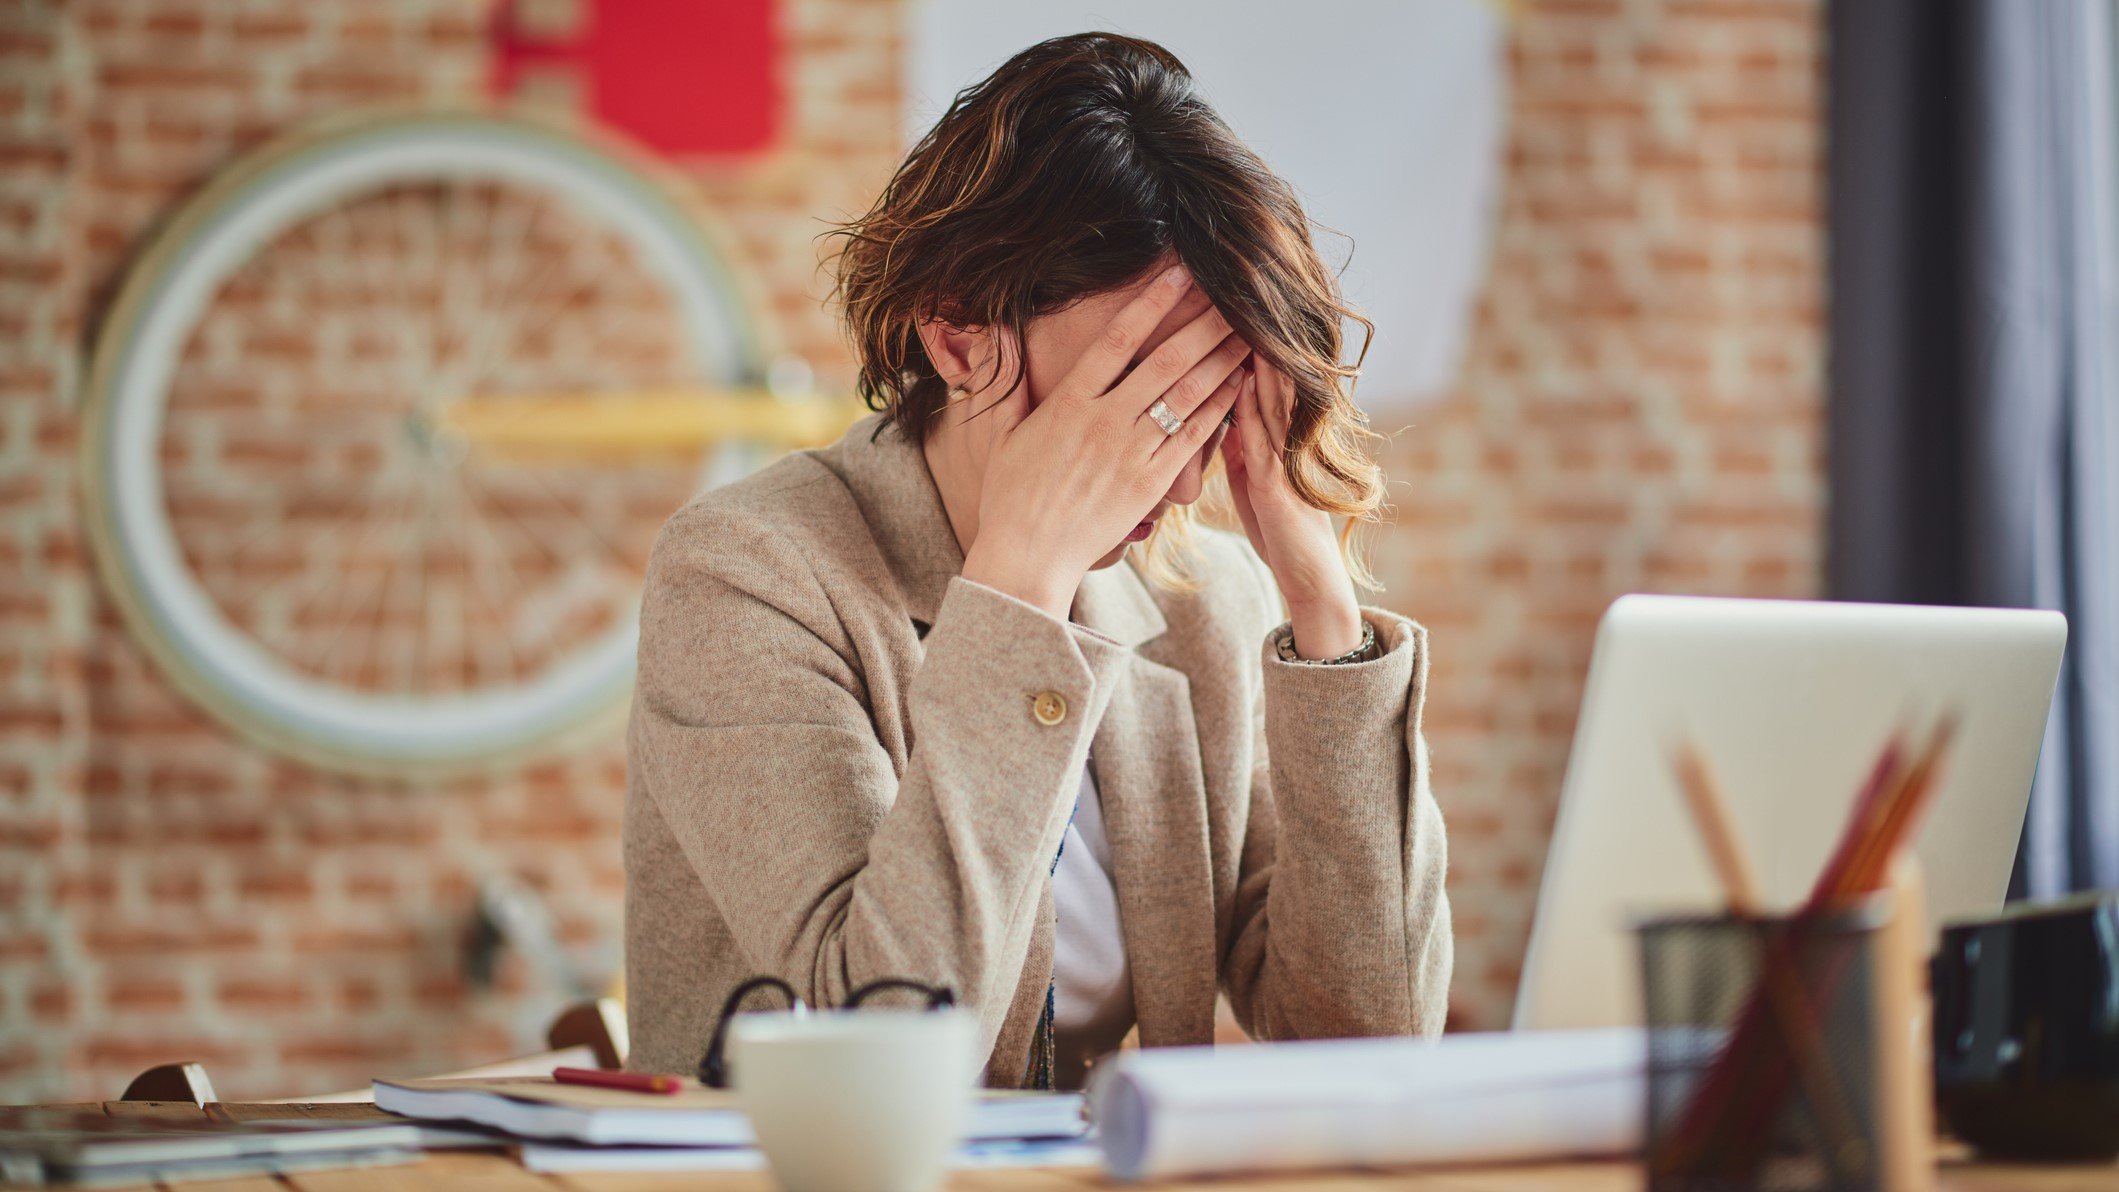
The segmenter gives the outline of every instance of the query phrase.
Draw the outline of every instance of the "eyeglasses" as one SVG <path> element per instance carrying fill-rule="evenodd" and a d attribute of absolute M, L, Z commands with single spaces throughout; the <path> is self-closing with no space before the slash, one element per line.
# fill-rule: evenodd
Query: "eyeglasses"
<path fill-rule="evenodd" d="M 787 1001 L 786 1010 L 797 1017 L 805 1017 L 811 1010 L 787 981 L 772 976 L 755 976 L 739 984 L 724 1002 L 712 1036 L 698 1069 L 698 1079 L 707 1087 L 721 1089 L 729 1087 L 729 1075 L 725 1055 L 725 1041 L 729 1025 L 748 997 L 761 990 L 775 990 Z M 900 978 L 881 978 L 858 987 L 848 994 L 840 1008 L 846 1010 L 857 1010 L 874 995 L 892 991 L 910 992 L 925 1000 L 921 1010 L 930 1011 L 954 1006 L 957 1000 L 951 988 Z"/>

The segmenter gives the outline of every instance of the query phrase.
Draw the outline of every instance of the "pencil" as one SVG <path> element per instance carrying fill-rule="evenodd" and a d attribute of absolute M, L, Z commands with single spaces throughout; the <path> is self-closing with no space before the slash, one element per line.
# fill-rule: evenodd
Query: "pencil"
<path fill-rule="evenodd" d="M 674 1076 L 560 1066 L 553 1069 L 552 1076 L 556 1083 L 596 1087 L 655 1094 L 675 1094 L 681 1090 L 683 1081 Z"/>
<path fill-rule="evenodd" d="M 1710 769 L 1689 740 L 1678 747 L 1675 764 L 1677 778 L 1732 912 L 1747 916 L 1758 913 L 1757 883 L 1731 822 L 1726 803 Z"/>
<path fill-rule="evenodd" d="M 1760 964 L 1761 995 L 1792 1055 L 1798 1081 L 1818 1114 L 1819 1124 L 1828 1137 L 1822 1155 L 1836 1176 L 1858 1179 L 1863 1151 L 1854 1127 L 1852 1110 L 1822 1046 L 1822 1025 L 1796 977 L 1796 963 L 1784 939 L 1774 938 Z M 1702 754 L 1687 740 L 1680 743 L 1675 756 L 1675 774 L 1733 915 L 1748 918 L 1759 914 L 1758 886 L 1720 789 Z M 1682 1170 L 1706 1139 L 1700 1135 L 1687 1139 L 1682 1133 L 1667 1147 L 1663 1162 Z M 1708 1104 L 1709 1088 L 1701 1088 L 1693 1108 L 1698 1111 Z"/>

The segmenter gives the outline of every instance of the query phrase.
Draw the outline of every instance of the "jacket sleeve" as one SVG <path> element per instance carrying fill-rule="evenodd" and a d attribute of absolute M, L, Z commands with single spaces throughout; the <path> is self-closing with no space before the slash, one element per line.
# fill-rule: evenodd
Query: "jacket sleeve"
<path fill-rule="evenodd" d="M 1426 630 L 1402 616 L 1363 606 L 1384 653 L 1370 662 L 1311 666 L 1279 660 L 1270 633 L 1263 645 L 1262 675 L 1253 695 L 1255 726 L 1251 798 L 1223 984 L 1243 1028 L 1262 1040 L 1439 1033 L 1446 1013 L 1453 962 L 1452 925 L 1445 887 L 1446 849 L 1443 821 L 1429 786 L 1429 762 L 1420 723 L 1427 671 Z M 1272 620 L 1282 615 L 1269 572 L 1257 565 Z"/>
<path fill-rule="evenodd" d="M 633 745 L 650 795 L 754 971 L 781 976 L 814 1005 L 837 1005 L 854 986 L 887 975 L 948 984 L 981 1017 L 984 1051 L 991 1051 L 1026 963 L 1042 889 L 1078 790 L 1088 747 L 1127 650 L 1025 603 L 962 578 L 950 581 L 907 696 L 912 742 L 902 775 L 875 731 L 859 662 L 825 592 L 792 549 L 737 528 L 716 527 L 710 549 L 693 533 L 652 560 L 643 611 Z M 1049 692 L 1065 701 L 1065 716 L 1047 724 L 1032 712 L 1036 696 Z"/>

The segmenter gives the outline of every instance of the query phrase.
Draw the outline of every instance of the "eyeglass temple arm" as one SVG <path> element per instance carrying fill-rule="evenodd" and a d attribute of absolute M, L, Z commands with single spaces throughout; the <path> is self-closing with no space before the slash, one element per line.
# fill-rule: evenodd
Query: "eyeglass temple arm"
<path fill-rule="evenodd" d="M 724 1001 L 706 1052 L 700 1063 L 698 1074 L 701 1083 L 711 1088 L 728 1088 L 725 1054 L 725 1043 L 728 1026 L 746 997 L 761 989 L 774 989 L 785 995 L 791 1010 L 798 1013 L 807 1009 L 806 1004 L 786 981 L 773 976 L 755 976 L 739 984 Z"/>
<path fill-rule="evenodd" d="M 947 986 L 938 986 L 903 978 L 882 978 L 863 985 L 850 992 L 844 1002 L 844 1008 L 855 1009 L 871 995 L 893 989 L 902 989 L 919 993 L 927 998 L 927 1009 L 932 1010 L 954 1006 L 956 1000 L 952 989 Z"/>
<path fill-rule="evenodd" d="M 728 1088 L 725 1042 L 729 1025 L 745 998 L 760 989 L 775 989 L 785 996 L 792 1011 L 799 1014 L 807 1010 L 806 1004 L 786 981 L 772 976 L 756 976 L 739 984 L 724 1002 L 707 1050 L 699 1066 L 699 1080 L 709 1088 Z M 948 986 L 938 986 L 903 978 L 880 978 L 850 991 L 843 1003 L 844 1009 L 857 1009 L 870 995 L 901 988 L 926 997 L 928 1011 L 956 1005 L 955 992 Z"/>

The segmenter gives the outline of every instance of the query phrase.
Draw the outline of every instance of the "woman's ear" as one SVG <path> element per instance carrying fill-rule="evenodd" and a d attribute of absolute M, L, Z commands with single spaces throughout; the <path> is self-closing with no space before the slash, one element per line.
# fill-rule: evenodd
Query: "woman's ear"
<path fill-rule="evenodd" d="M 960 327 L 935 319 L 924 319 L 917 324 L 917 331 L 926 354 L 935 371 L 950 388 L 975 387 L 986 378 L 977 375 L 993 357 L 991 328 L 980 326 Z"/>

